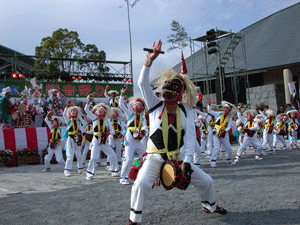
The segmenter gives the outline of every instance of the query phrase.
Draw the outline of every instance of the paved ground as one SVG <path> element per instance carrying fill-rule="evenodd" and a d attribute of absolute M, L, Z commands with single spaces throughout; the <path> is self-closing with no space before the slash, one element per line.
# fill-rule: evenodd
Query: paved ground
<path fill-rule="evenodd" d="M 145 204 L 143 212 L 143 224 L 160 224 L 164 225 L 179 224 L 212 224 L 216 225 L 223 224 L 300 224 L 300 149 L 289 151 L 278 150 L 276 155 L 267 155 L 263 161 L 254 160 L 253 151 L 248 150 L 237 165 L 227 165 L 223 158 L 218 161 L 218 168 L 210 168 L 207 160 L 202 158 L 201 167 L 204 171 L 211 175 L 214 181 L 217 203 L 228 210 L 228 215 L 216 215 L 203 213 L 199 198 L 192 185 L 185 192 L 178 189 L 167 191 L 161 186 L 153 189 Z M 117 178 L 112 178 L 104 168 L 97 167 L 95 179 L 91 181 L 86 181 L 83 175 L 76 174 L 77 170 L 73 169 L 73 176 L 67 178 L 63 176 L 62 168 L 58 165 L 53 165 L 52 172 L 48 173 L 41 172 L 43 165 L 23 166 L 13 168 L 0 167 L 0 224 L 110 224 L 126 224 L 129 215 L 130 193 L 132 184 L 127 186 L 120 185 Z M 237 150 L 238 146 L 233 145 L 233 157 Z M 74 162 L 73 168 L 77 168 Z"/>

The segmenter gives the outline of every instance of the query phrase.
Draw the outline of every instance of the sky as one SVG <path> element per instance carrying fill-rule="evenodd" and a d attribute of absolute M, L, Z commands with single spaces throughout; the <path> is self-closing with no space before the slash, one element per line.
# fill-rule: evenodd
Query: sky
<path fill-rule="evenodd" d="M 106 52 L 107 60 L 114 61 L 130 61 L 130 47 L 127 2 L 123 0 L 47 0 L 0 0 L 0 44 L 27 55 L 34 55 L 36 46 L 40 45 L 42 38 L 49 36 L 59 28 L 66 28 L 70 31 L 77 31 L 81 40 L 85 44 L 95 44 L 100 49 Z M 168 35 L 173 34 L 171 30 L 171 24 L 173 20 L 177 21 L 185 30 L 192 39 L 205 35 L 206 31 L 215 28 L 227 31 L 237 32 L 270 15 L 299 2 L 295 0 L 194 0 L 138 0 L 134 7 L 129 8 L 132 45 L 133 74 L 134 92 L 136 96 L 140 94 L 137 84 L 139 74 L 146 57 L 145 47 L 150 48 L 153 42 L 161 39 L 163 43 L 162 50 L 166 52 L 157 58 L 151 68 L 150 80 L 153 80 L 160 71 L 171 68 L 180 62 L 181 50 L 166 51 L 171 45 L 166 43 Z M 185 59 L 191 55 L 191 47 L 187 47 L 183 49 Z M 129 0 L 131 4 L 135 0 Z"/>

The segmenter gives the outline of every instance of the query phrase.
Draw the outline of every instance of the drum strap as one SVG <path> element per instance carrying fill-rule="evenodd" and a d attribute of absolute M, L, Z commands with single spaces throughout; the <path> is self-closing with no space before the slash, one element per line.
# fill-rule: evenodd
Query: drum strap
<path fill-rule="evenodd" d="M 272 126 L 273 126 L 273 120 L 272 119 L 268 119 L 266 124 L 265 125 L 266 130 L 267 129 Z"/>
<path fill-rule="evenodd" d="M 290 124 L 289 125 L 288 130 L 291 130 L 291 128 L 294 128 L 296 121 L 295 123 L 295 119 L 292 119 Z"/>
<path fill-rule="evenodd" d="M 100 122 L 101 119 L 98 119 L 98 126 L 97 124 L 98 128 L 98 132 L 96 132 L 92 133 L 96 136 L 97 136 L 102 132 L 103 133 L 105 130 L 105 126 L 106 128 L 105 124 L 105 120 L 103 119 L 102 131 L 101 130 L 101 123 L 100 125 L 101 120 Z"/>
<path fill-rule="evenodd" d="M 211 120 L 208 124 L 209 126 L 213 126 L 215 123 L 215 117 L 211 115 Z"/>
<path fill-rule="evenodd" d="M 284 126 L 284 123 L 281 121 L 276 127 L 276 129 L 283 130 Z"/>
<path fill-rule="evenodd" d="M 139 118 L 139 122 L 137 126 L 137 117 L 135 113 L 134 115 L 134 126 L 132 127 L 128 127 L 128 131 L 129 130 L 133 132 L 135 132 L 136 128 L 140 129 L 138 130 L 140 131 L 141 130 L 142 122 L 142 117 L 140 114 Z"/>
<path fill-rule="evenodd" d="M 76 135 L 74 134 L 78 133 L 79 128 L 77 120 L 75 120 L 71 119 L 72 125 L 73 130 L 69 132 L 68 131 L 68 135 Z M 76 126 L 75 124 L 76 122 Z"/>
<path fill-rule="evenodd" d="M 222 113 L 222 115 L 220 119 L 220 124 L 215 124 L 215 126 L 217 129 L 216 136 L 219 136 L 219 133 L 221 130 L 225 130 L 226 125 L 227 125 L 229 118 L 230 117 L 225 115 L 225 113 Z M 226 118 L 224 117 L 226 116 Z"/>
<path fill-rule="evenodd" d="M 177 143 L 178 145 L 177 150 L 169 152 L 168 149 L 168 143 L 169 131 L 168 126 L 169 128 L 168 115 L 167 110 L 164 110 L 162 118 L 162 127 L 163 139 L 165 148 L 163 149 L 157 149 L 156 147 L 148 145 L 148 150 L 152 153 L 164 154 L 163 153 L 167 154 L 169 160 L 172 160 L 174 156 L 175 158 L 176 156 L 176 160 L 179 161 L 180 148 L 181 134 L 181 117 L 180 110 L 179 106 L 177 106 L 176 111 L 176 117 L 177 137 Z"/>
<path fill-rule="evenodd" d="M 60 146 L 60 140 L 58 139 L 59 133 L 59 127 L 55 128 L 53 128 L 52 131 L 51 136 L 51 140 L 56 143 L 57 143 L 58 146 Z"/>

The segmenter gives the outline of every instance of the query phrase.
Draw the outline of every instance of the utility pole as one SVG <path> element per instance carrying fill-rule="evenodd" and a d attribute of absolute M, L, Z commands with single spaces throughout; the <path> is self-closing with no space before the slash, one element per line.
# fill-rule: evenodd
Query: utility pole
<path fill-rule="evenodd" d="M 132 58 L 132 46 L 131 33 L 130 18 L 130 14 L 129 10 L 130 12 L 129 7 L 130 7 L 129 3 L 129 0 L 126 0 L 127 4 L 128 20 L 129 32 L 130 48 L 130 67 L 132 79 L 132 85 L 133 83 L 133 73 Z"/>

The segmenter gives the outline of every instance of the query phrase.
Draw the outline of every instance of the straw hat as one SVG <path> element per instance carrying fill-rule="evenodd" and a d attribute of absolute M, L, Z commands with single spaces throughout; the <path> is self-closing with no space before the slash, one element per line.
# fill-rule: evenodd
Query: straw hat
<path fill-rule="evenodd" d="M 257 115 L 257 111 L 253 109 L 250 109 L 243 112 L 243 117 L 247 118 L 248 114 L 251 114 L 253 118 L 254 117 Z"/>
<path fill-rule="evenodd" d="M 57 116 L 53 116 L 51 117 L 51 121 L 52 121 L 56 119 L 60 125 L 61 125 L 65 124 L 65 120 L 61 117 Z"/>
<path fill-rule="evenodd" d="M 92 110 L 94 113 L 97 109 L 101 108 L 105 108 L 106 112 L 104 119 L 110 119 L 113 113 L 112 109 L 107 105 L 103 103 L 98 103 L 100 104 L 95 105 Z"/>
<path fill-rule="evenodd" d="M 77 118 L 81 118 L 82 114 L 82 109 L 80 107 L 76 106 L 70 106 L 72 107 L 68 107 L 67 114 L 68 116 L 69 114 L 72 109 L 76 109 L 78 111 Z"/>
<path fill-rule="evenodd" d="M 111 90 L 107 93 L 111 95 L 113 93 L 115 93 L 117 96 L 119 93 L 119 92 L 115 90 Z"/>
<path fill-rule="evenodd" d="M 266 111 L 266 115 L 275 117 L 276 115 L 274 110 L 273 109 L 269 109 Z"/>

